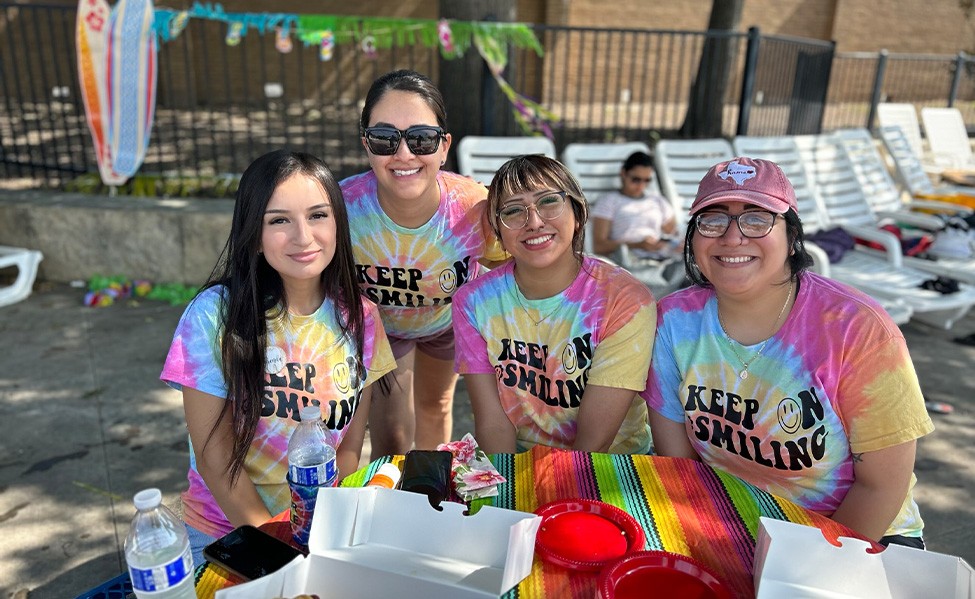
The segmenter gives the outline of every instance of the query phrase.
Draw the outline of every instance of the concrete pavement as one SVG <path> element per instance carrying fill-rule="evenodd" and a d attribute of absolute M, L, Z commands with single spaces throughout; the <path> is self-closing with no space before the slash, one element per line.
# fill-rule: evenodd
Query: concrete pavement
<path fill-rule="evenodd" d="M 83 289 L 41 282 L 29 299 L 0 309 L 0 598 L 72 598 L 123 571 L 122 545 L 134 510 L 130 500 L 136 491 L 153 485 L 162 488 L 166 504 L 173 504 L 184 486 L 188 452 L 180 396 L 159 382 L 158 375 L 182 307 L 151 301 L 124 301 L 103 309 L 82 306 Z M 975 316 L 969 315 L 948 332 L 910 323 L 903 328 L 927 398 L 954 404 L 952 415 L 933 415 L 938 430 L 920 443 L 916 472 L 919 480 L 916 494 L 927 524 L 926 537 L 931 550 L 958 555 L 975 564 L 975 348 L 953 344 L 950 338 L 975 331 Z M 473 429 L 469 404 L 461 387 L 455 402 L 454 439 Z"/>

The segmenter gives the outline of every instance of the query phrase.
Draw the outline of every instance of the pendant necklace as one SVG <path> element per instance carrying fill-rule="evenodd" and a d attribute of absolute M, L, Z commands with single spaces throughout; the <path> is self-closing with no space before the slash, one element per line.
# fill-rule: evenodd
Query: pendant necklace
<path fill-rule="evenodd" d="M 738 375 L 741 380 L 747 379 L 748 375 L 748 369 L 753 362 L 760 356 L 769 342 L 776 333 L 778 324 L 782 318 L 784 314 L 792 295 L 793 287 L 793 282 L 791 279 L 786 299 L 772 327 L 772 333 L 761 345 L 755 354 L 754 354 L 746 361 L 739 355 L 735 347 L 737 345 L 742 345 L 730 337 L 727 332 L 727 328 L 722 320 L 719 309 L 717 309 L 719 324 L 730 348 L 736 357 L 742 364 L 742 368 L 739 372 Z"/>
<path fill-rule="evenodd" d="M 530 321 L 537 327 L 558 311 L 561 306 L 561 303 L 557 303 L 554 309 L 543 315 L 537 320 L 531 316 L 531 309 L 527 306 L 522 298 L 523 294 L 517 284 L 512 273 L 512 279 L 514 286 L 512 292 L 520 307 Z"/>

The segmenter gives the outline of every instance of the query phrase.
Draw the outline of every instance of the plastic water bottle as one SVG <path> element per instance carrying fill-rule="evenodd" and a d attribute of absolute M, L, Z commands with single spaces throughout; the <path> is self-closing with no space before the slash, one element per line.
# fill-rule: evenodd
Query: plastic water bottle
<path fill-rule="evenodd" d="M 288 479 L 292 497 L 290 518 L 293 540 L 302 547 L 307 545 L 319 487 L 335 486 L 338 478 L 336 455 L 330 432 L 326 430 L 322 424 L 321 410 L 318 406 L 309 405 L 302 408 L 299 413 L 301 422 L 290 438 L 288 446 L 288 456 L 289 468 Z"/>
<path fill-rule="evenodd" d="M 158 488 L 150 488 L 135 494 L 133 502 L 137 510 L 124 543 L 124 550 L 134 593 L 140 599 L 196 599 L 192 558 L 188 536 L 184 524 L 161 502 L 162 496 Z"/>

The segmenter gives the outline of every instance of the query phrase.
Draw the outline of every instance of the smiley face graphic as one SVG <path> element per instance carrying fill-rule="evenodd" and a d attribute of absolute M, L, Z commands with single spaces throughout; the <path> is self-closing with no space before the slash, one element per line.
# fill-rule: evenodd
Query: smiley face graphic
<path fill-rule="evenodd" d="M 439 276 L 439 282 L 441 290 L 445 293 L 451 293 L 456 287 L 457 282 L 456 277 L 456 273 L 451 269 L 444 269 Z"/>
<path fill-rule="evenodd" d="M 777 418 L 781 428 L 785 433 L 793 434 L 799 431 L 802 422 L 800 406 L 796 400 L 787 397 L 781 400 L 777 408 Z"/>
<path fill-rule="evenodd" d="M 574 374 L 578 367 L 578 358 L 575 347 L 571 343 L 566 345 L 562 352 L 561 356 L 564 372 L 568 375 Z"/>
<path fill-rule="evenodd" d="M 349 392 L 351 388 L 350 372 L 348 365 L 344 362 L 338 362 L 333 369 L 332 376 L 334 386 L 340 393 L 345 394 Z"/>

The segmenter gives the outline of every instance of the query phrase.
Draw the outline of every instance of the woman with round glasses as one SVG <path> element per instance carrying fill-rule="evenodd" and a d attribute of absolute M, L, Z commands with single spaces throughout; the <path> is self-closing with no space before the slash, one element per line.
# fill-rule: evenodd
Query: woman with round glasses
<path fill-rule="evenodd" d="M 469 178 L 441 170 L 451 143 L 442 95 L 428 78 L 416 72 L 403 70 L 384 74 L 370 86 L 359 123 L 371 170 L 340 182 L 348 207 L 359 284 L 364 294 L 378 305 L 398 367 L 375 392 L 370 417 L 370 431 L 373 457 L 405 453 L 415 444 L 418 449 L 432 449 L 450 439 L 452 403 L 457 376 L 451 370 L 455 346 L 451 326 L 451 304 L 455 291 L 482 272 L 479 262 L 505 259 L 485 217 L 487 189 Z"/>
<path fill-rule="evenodd" d="M 623 269 L 583 254 L 583 233 L 588 211 L 582 191 L 566 167 L 551 158 L 535 155 L 515 158 L 502 165 L 493 179 L 488 196 L 491 224 L 513 259 L 461 289 L 455 297 L 454 331 L 457 344 L 455 367 L 463 376 L 473 406 L 477 443 L 489 453 L 522 451 L 536 444 L 598 452 L 648 453 L 651 448 L 646 405 L 637 394 L 645 388 L 653 338 L 655 303 L 650 291 Z"/>
<path fill-rule="evenodd" d="M 811 510 L 822 513 L 873 540 L 922 547 L 922 523 L 912 495 L 916 439 L 933 431 L 903 335 L 876 301 L 854 289 L 806 270 L 812 261 L 805 249 L 794 189 L 778 165 L 764 160 L 738 158 L 713 166 L 700 183 L 685 237 L 685 270 L 696 285 L 661 300 L 651 375 L 644 396 L 648 403 L 656 453 L 702 460 Z"/>

